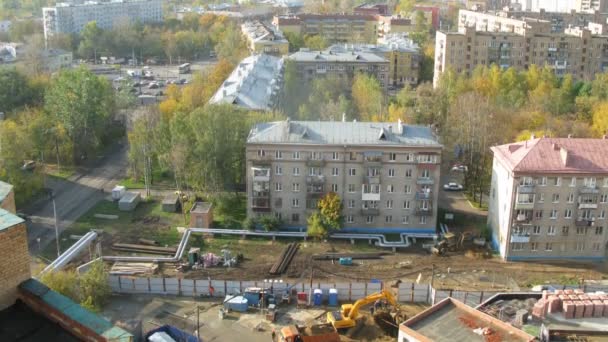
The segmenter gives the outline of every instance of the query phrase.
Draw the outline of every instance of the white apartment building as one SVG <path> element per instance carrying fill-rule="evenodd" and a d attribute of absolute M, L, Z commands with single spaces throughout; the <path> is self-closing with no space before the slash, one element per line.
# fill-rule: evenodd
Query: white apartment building
<path fill-rule="evenodd" d="M 488 221 L 493 233 L 493 242 L 498 248 L 503 259 L 508 260 L 563 259 L 601 261 L 606 258 L 608 235 L 608 139 L 542 138 L 491 147 L 494 156 L 489 204 Z"/>
<path fill-rule="evenodd" d="M 549 12 L 560 12 L 565 13 L 573 11 L 578 12 L 593 12 L 595 11 L 604 12 L 608 10 L 608 0 L 512 0 L 511 3 L 520 5 L 522 11 L 538 12 L 542 10 Z"/>
<path fill-rule="evenodd" d="M 43 21 L 45 40 L 56 33 L 63 33 L 67 34 L 78 33 L 83 29 L 86 24 L 92 21 L 96 21 L 98 26 L 103 29 L 110 29 L 117 23 L 125 19 L 131 22 L 139 22 L 144 23 L 159 22 L 163 21 L 162 0 L 113 0 L 109 1 L 89 1 L 77 4 L 71 3 L 57 3 L 55 7 L 47 7 L 43 8 Z"/>

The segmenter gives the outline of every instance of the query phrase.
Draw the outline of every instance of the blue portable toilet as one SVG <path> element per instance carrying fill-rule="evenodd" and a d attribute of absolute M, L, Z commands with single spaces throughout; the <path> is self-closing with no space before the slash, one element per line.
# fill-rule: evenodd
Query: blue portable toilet
<path fill-rule="evenodd" d="M 328 302 L 329 306 L 335 307 L 338 306 L 338 293 L 337 289 L 333 288 L 331 289 L 329 289 L 329 293 Z"/>
<path fill-rule="evenodd" d="M 321 306 L 322 304 L 323 297 L 323 293 L 321 289 L 315 289 L 313 295 L 313 304 L 316 306 Z"/>

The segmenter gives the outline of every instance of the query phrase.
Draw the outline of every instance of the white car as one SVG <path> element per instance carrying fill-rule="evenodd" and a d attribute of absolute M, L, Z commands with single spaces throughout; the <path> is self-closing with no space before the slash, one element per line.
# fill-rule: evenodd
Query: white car
<path fill-rule="evenodd" d="M 449 191 L 459 191 L 463 190 L 463 186 L 460 184 L 453 182 L 449 182 L 449 183 L 443 185 L 444 190 Z"/>
<path fill-rule="evenodd" d="M 452 172 L 466 172 L 468 171 L 468 167 L 465 165 L 459 164 L 455 164 L 451 169 Z"/>

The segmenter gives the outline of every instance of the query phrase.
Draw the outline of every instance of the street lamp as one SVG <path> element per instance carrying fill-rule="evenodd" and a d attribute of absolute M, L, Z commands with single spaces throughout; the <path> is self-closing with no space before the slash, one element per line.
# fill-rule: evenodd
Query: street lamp
<path fill-rule="evenodd" d="M 58 225 L 56 208 L 55 197 L 53 189 L 47 189 L 49 198 L 52 200 L 54 217 L 54 224 L 56 241 L 57 257 L 61 256 L 59 240 Z"/>

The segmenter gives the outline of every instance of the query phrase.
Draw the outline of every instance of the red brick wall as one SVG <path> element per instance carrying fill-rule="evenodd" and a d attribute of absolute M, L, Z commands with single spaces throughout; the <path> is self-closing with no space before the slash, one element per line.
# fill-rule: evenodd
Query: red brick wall
<path fill-rule="evenodd" d="M 28 248 L 28 242 L 25 223 L 23 223 L 0 231 L 0 310 L 13 305 L 17 298 L 17 285 L 31 277 L 30 264 L 30 258 Z"/>

